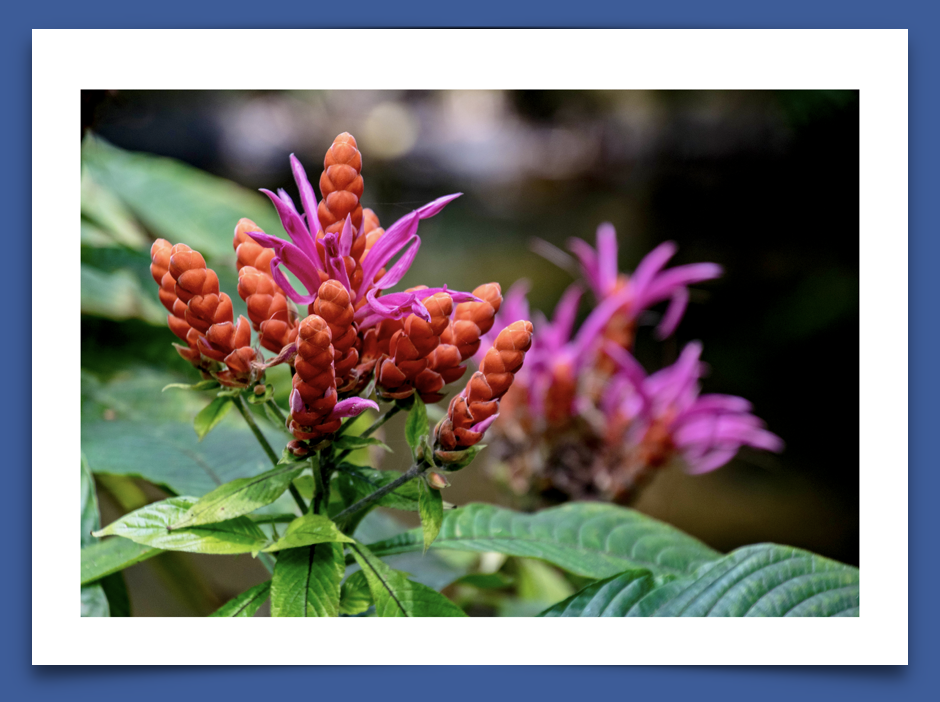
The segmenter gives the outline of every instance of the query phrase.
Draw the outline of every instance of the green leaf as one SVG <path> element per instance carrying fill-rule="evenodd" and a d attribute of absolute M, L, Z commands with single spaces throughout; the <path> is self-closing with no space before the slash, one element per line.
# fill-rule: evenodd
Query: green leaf
<path fill-rule="evenodd" d="M 98 541 L 91 533 L 100 528 L 99 512 L 95 490 L 95 483 L 88 465 L 86 457 L 82 453 L 81 460 L 81 547 L 83 548 Z"/>
<path fill-rule="evenodd" d="M 320 543 L 309 547 L 286 550 L 279 554 L 275 567 L 271 590 L 271 616 L 276 617 L 316 617 L 339 616 L 340 586 L 345 569 L 342 543 Z"/>
<path fill-rule="evenodd" d="M 100 583 L 108 600 L 110 617 L 131 617 L 129 594 L 127 588 L 123 572 L 116 572 L 102 579 Z"/>
<path fill-rule="evenodd" d="M 334 479 L 334 483 L 347 506 L 369 495 L 389 483 L 401 477 L 401 473 L 394 471 L 384 471 L 347 464 L 342 464 Z M 419 499 L 417 481 L 410 481 L 377 501 L 375 505 L 408 511 L 419 511 Z"/>
<path fill-rule="evenodd" d="M 214 617 L 252 617 L 269 597 L 272 582 L 268 580 L 247 590 L 233 598 L 209 616 Z"/>
<path fill-rule="evenodd" d="M 193 391 L 213 390 L 221 386 L 215 379 L 205 379 L 194 384 L 176 383 L 172 383 L 168 384 L 162 388 L 161 392 L 164 392 L 169 389 L 183 389 Z"/>
<path fill-rule="evenodd" d="M 364 546 L 352 543 L 353 554 L 368 582 L 376 608 L 376 615 L 380 617 L 413 617 L 466 616 L 463 611 L 443 595 L 424 585 L 410 581 L 402 572 L 392 569 L 375 556 Z"/>
<path fill-rule="evenodd" d="M 275 543 L 265 549 L 266 552 L 278 551 L 322 543 L 333 542 L 353 542 L 352 538 L 343 534 L 331 520 L 325 515 L 308 513 L 296 519 L 289 524 L 283 536 Z"/>
<path fill-rule="evenodd" d="M 148 247 L 150 242 L 148 238 L 131 214 L 115 195 L 95 182 L 88 170 L 83 167 L 81 181 L 81 210 L 84 231 L 84 219 L 87 218 L 96 224 L 95 229 L 100 233 L 97 237 L 106 237 L 95 245 L 112 245 L 119 244 L 131 248 L 142 249 Z"/>
<path fill-rule="evenodd" d="M 425 554 L 440 531 L 443 519 L 443 501 L 440 491 L 429 487 L 426 480 L 422 477 L 417 480 L 419 492 L 419 507 L 423 536 L 423 549 Z"/>
<path fill-rule="evenodd" d="M 82 314 L 116 320 L 139 319 L 153 325 L 165 325 L 167 316 L 166 311 L 157 302 L 152 290 L 145 292 L 138 277 L 129 271 L 121 270 L 106 272 L 82 262 L 80 268 L 80 305 Z"/>
<path fill-rule="evenodd" d="M 126 538 L 115 537 L 106 539 L 81 550 L 81 584 L 83 585 L 97 581 L 107 576 L 150 558 L 160 553 L 160 549 L 136 543 Z"/>
<path fill-rule="evenodd" d="M 109 604 L 103 588 L 100 584 L 81 586 L 81 617 L 106 617 L 110 616 Z"/>
<path fill-rule="evenodd" d="M 313 498 L 316 490 L 316 482 L 314 479 L 313 475 L 304 474 L 295 479 L 294 484 L 301 496 L 309 501 Z"/>
<path fill-rule="evenodd" d="M 429 426 L 427 413 L 425 405 L 419 395 L 415 394 L 412 406 L 407 417 L 405 427 L 405 437 L 411 449 L 413 458 L 417 461 L 419 448 L 423 438 L 429 434 Z"/>
<path fill-rule="evenodd" d="M 647 570 L 631 570 L 591 584 L 571 597 L 543 612 L 542 616 L 682 616 L 686 617 L 717 616 L 858 616 L 859 606 L 858 569 L 794 548 L 769 544 L 759 544 L 741 548 L 714 562 L 703 565 L 694 574 L 685 577 L 655 576 Z"/>
<path fill-rule="evenodd" d="M 388 452 L 392 452 L 391 448 L 381 441 L 373 437 L 368 437 L 349 435 L 343 434 L 333 442 L 333 448 L 338 451 L 355 450 L 371 446 L 379 446 Z"/>
<path fill-rule="evenodd" d="M 150 231 L 175 243 L 184 236 L 188 244 L 208 257 L 233 258 L 231 235 L 239 218 L 247 217 L 256 222 L 262 230 L 272 233 L 281 231 L 275 211 L 267 200 L 256 192 L 172 159 L 125 151 L 111 145 L 99 137 L 90 136 L 82 143 L 82 163 L 96 182 L 109 189 L 123 202 Z"/>
<path fill-rule="evenodd" d="M 291 481 L 304 470 L 305 464 L 289 466 L 278 466 L 269 471 L 253 477 L 236 479 L 217 488 L 204 496 L 174 525 L 173 529 L 212 523 L 248 514 L 262 507 L 272 503 L 286 491 Z"/>
<path fill-rule="evenodd" d="M 373 603 L 372 597 L 368 582 L 363 571 L 359 570 L 351 574 L 341 586 L 340 605 L 340 613 L 350 616 L 358 615 L 366 611 Z"/>
<path fill-rule="evenodd" d="M 95 544 L 98 540 L 91 533 L 100 528 L 99 517 L 94 481 L 84 455 L 81 456 L 81 543 L 83 556 L 86 546 Z M 110 610 L 105 591 L 100 584 L 83 585 L 81 589 L 81 617 L 94 616 L 105 617 L 110 616 Z"/>
<path fill-rule="evenodd" d="M 629 509 L 602 503 L 569 503 L 533 514 L 524 514 L 487 504 L 471 504 L 445 513 L 441 531 L 431 548 L 483 552 L 493 551 L 509 555 L 536 558 L 546 561 L 577 575 L 593 578 L 605 578 L 631 568 L 647 568 L 655 573 L 689 574 L 702 564 L 720 558 L 721 554 L 675 528 Z M 423 532 L 417 529 L 369 546 L 376 555 L 382 556 L 419 550 L 423 547 Z"/>
<path fill-rule="evenodd" d="M 96 472 L 143 478 L 175 494 L 202 495 L 233 479 L 257 475 L 270 469 L 270 463 L 254 437 L 242 427 L 227 427 L 224 422 L 200 443 L 187 424 L 178 422 L 117 421 L 82 422 L 82 448 Z"/>
<path fill-rule="evenodd" d="M 196 415 L 193 425 L 198 438 L 201 441 L 225 416 L 233 407 L 232 396 L 224 395 L 216 398 Z"/>
<path fill-rule="evenodd" d="M 180 520 L 185 513 L 198 501 L 192 497 L 175 497 L 146 506 L 121 518 L 94 535 L 99 536 L 113 535 L 126 537 L 140 544 L 168 550 L 215 554 L 230 554 L 256 552 L 264 548 L 268 541 L 267 537 L 253 521 L 246 517 L 242 517 L 212 524 L 171 530 L 171 526 Z"/>

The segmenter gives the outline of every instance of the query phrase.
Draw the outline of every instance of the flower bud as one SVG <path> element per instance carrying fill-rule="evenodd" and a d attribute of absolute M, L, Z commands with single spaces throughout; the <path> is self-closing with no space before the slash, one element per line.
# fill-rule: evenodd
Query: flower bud
<path fill-rule="evenodd" d="M 436 490 L 440 490 L 449 486 L 450 484 L 442 474 L 432 471 L 426 474 L 427 484 L 432 488 Z"/>
<path fill-rule="evenodd" d="M 531 345 L 533 332 L 532 324 L 527 321 L 517 321 L 503 329 L 485 355 L 480 370 L 473 375 L 463 391 L 451 401 L 447 414 L 435 429 L 435 440 L 437 445 L 446 452 L 463 450 L 475 445 L 481 441 L 486 430 L 498 416 L 499 400 L 510 388 L 514 375 L 521 369 L 525 355 Z"/>

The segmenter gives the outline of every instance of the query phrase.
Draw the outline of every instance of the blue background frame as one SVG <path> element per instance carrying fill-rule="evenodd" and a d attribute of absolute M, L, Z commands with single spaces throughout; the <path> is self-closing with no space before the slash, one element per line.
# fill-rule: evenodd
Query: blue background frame
<path fill-rule="evenodd" d="M 3 598 L 1 694 L 12 700 L 162 700 L 167 696 L 242 699 L 361 696 L 412 700 L 421 693 L 453 701 L 484 698 L 513 699 L 739 699 L 779 700 L 932 698 L 937 694 L 938 628 L 937 580 L 936 497 L 940 492 L 940 476 L 931 447 L 938 428 L 938 293 L 940 173 L 940 45 L 936 9 L 921 1 L 895 0 L 891 2 L 798 0 L 772 5 L 750 1 L 649 0 L 637 6 L 581 2 L 478 0 L 465 12 L 438 2 L 399 2 L 360 0 L 329 9 L 314 0 L 295 3 L 165 1 L 158 3 L 99 2 L 94 4 L 49 0 L 5 10 L 1 49 L 5 102 L 0 119 L 5 134 L 0 184 L 5 222 L 3 287 L 7 402 L 2 403 L 5 499 L 2 514 L 7 552 L 1 585 Z M 336 27 L 353 26 L 491 26 L 684 28 L 909 28 L 910 64 L 910 283 L 910 402 L 910 667 L 889 668 L 550 668 L 496 667 L 474 672 L 440 667 L 358 669 L 353 687 L 344 686 L 345 668 L 31 668 L 30 572 L 31 464 L 30 373 L 30 340 L 31 230 L 31 27 Z M 459 639 L 415 654 L 415 659 L 460 660 Z M 895 369 L 885 368 L 885 382 L 897 382 Z M 43 398 L 43 402 L 73 402 L 72 398 Z M 884 466 L 886 481 L 899 466 Z M 466 686 L 466 675 L 473 675 L 478 684 Z M 64 373 L 79 365 L 65 362 Z"/>

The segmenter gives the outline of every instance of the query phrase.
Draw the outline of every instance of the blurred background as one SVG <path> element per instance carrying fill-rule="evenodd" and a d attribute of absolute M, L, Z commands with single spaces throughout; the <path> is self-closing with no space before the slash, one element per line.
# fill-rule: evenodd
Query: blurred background
<path fill-rule="evenodd" d="M 231 237 L 237 218 L 249 216 L 270 233 L 283 234 L 272 208 L 256 189 L 284 187 L 297 199 L 287 157 L 295 152 L 315 183 L 326 150 L 337 133 L 351 131 L 363 155 L 364 204 L 377 212 L 384 226 L 435 197 L 458 191 L 466 194 L 421 226 L 422 248 L 402 286 L 423 284 L 466 290 L 495 279 L 506 289 L 521 276 L 531 280 L 531 305 L 549 314 L 572 278 L 528 249 L 533 235 L 563 247 L 569 236 L 593 240 L 597 224 L 610 220 L 619 232 L 621 270 L 631 271 L 646 252 L 667 239 L 680 244 L 675 264 L 713 260 L 726 269 L 721 280 L 698 286 L 676 336 L 665 344 L 653 343 L 650 325 L 640 330 L 636 354 L 649 372 L 671 363 L 688 340 L 701 340 L 710 369 L 703 390 L 745 396 L 787 446 L 781 456 L 743 450 L 729 466 L 697 478 L 672 469 L 659 473 L 634 506 L 723 550 L 764 540 L 799 546 L 851 564 L 858 564 L 859 337 L 858 242 L 858 94 L 854 91 L 709 91 L 677 92 L 499 91 L 181 92 L 85 91 L 82 95 L 82 385 L 83 449 L 96 476 L 103 524 L 141 504 L 181 490 L 185 467 L 164 478 L 141 463 L 153 459 L 154 449 L 114 441 L 159 419 L 167 437 L 183 431 L 206 399 L 159 394 L 165 382 L 195 382 L 194 371 L 176 355 L 149 269 L 149 245 L 158 235 L 202 251 L 239 309 Z M 207 614 L 233 595 L 266 578 L 263 568 L 248 557 L 224 558 L 167 553 L 125 572 L 134 615 Z M 479 613 L 525 613 L 525 583 L 540 597 L 553 597 L 574 585 L 539 564 L 518 559 L 519 563 L 487 565 L 516 579 L 515 598 Z M 473 500 L 510 504 L 510 496 L 478 469 L 457 473 L 444 499 L 459 505 Z M 445 555 L 425 582 L 442 586 L 468 565 Z M 405 469 L 400 427 L 390 423 L 386 438 L 396 451 L 381 467 Z M 412 515 L 388 512 L 363 526 L 384 533 Z M 181 588 L 182 579 L 196 573 L 202 588 Z M 286 377 L 274 382 L 284 398 L 290 382 Z"/>

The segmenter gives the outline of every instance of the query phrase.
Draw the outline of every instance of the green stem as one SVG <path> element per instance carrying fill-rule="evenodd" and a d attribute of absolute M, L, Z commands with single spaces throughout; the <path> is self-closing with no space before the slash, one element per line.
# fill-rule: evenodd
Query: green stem
<path fill-rule="evenodd" d="M 251 415 L 240 396 L 236 396 L 232 400 L 273 465 L 277 466 L 279 459 Z M 289 488 L 290 493 L 300 509 L 302 514 L 306 513 L 307 507 L 303 499 L 291 481 Z"/>
<path fill-rule="evenodd" d="M 314 465 L 312 469 L 315 485 L 315 492 L 310 506 L 312 514 L 320 514 L 324 504 L 328 505 L 328 482 L 324 480 L 324 465 Z"/>
<path fill-rule="evenodd" d="M 275 414 L 280 423 L 282 427 L 286 427 L 286 416 L 283 411 L 276 402 L 272 398 L 265 404 L 270 407 L 271 411 Z"/>
<path fill-rule="evenodd" d="M 362 510 L 398 488 L 423 474 L 430 467 L 426 464 L 422 463 L 418 463 L 413 465 L 403 474 L 398 478 L 346 508 L 333 517 L 333 522 L 339 522 L 340 519 L 350 516 Z"/>

